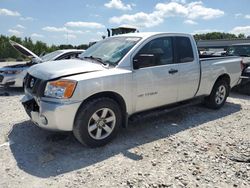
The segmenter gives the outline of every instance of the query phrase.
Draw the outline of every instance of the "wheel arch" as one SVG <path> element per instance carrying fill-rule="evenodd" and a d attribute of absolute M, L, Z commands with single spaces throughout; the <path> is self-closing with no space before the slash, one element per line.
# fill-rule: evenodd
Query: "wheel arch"
<path fill-rule="evenodd" d="M 210 108 L 214 109 L 218 109 L 222 107 L 224 104 L 226 100 L 229 95 L 230 89 L 230 78 L 228 74 L 221 74 L 216 80 L 211 91 L 209 96 L 205 97 L 205 105 Z M 220 94 L 216 94 L 218 93 L 218 90 L 222 83 L 224 84 L 226 88 L 226 92 L 222 102 L 221 103 L 217 103 L 216 101 L 216 97 Z"/>
<path fill-rule="evenodd" d="M 121 109 L 122 115 L 122 126 L 125 127 L 127 126 L 127 120 L 128 118 L 127 113 L 127 109 L 125 101 L 123 97 L 119 94 L 115 92 L 111 91 L 105 91 L 97 93 L 96 93 L 90 96 L 84 100 L 83 100 L 76 113 L 75 118 L 76 119 L 78 113 L 82 106 L 89 102 L 89 101 L 100 98 L 105 97 L 115 100 L 117 102 Z"/>
<path fill-rule="evenodd" d="M 229 75 L 225 73 L 223 74 L 222 74 L 217 78 L 212 87 L 210 94 L 212 93 L 213 89 L 218 81 L 222 80 L 226 81 L 229 87 L 229 91 L 231 89 L 230 82 L 231 84 L 231 80 Z"/>
<path fill-rule="evenodd" d="M 227 82 L 229 87 L 230 87 L 231 79 L 229 75 L 225 73 L 221 75 L 216 79 L 216 80 L 214 84 L 215 85 L 219 80 L 223 80 Z"/>

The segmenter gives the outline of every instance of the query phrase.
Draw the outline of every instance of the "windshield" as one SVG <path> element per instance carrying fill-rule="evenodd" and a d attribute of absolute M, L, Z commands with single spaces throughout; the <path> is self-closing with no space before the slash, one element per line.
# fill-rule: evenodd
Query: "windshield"
<path fill-rule="evenodd" d="M 233 46 L 228 49 L 227 51 L 227 55 L 240 56 L 250 56 L 250 45 L 236 45 L 238 46 Z"/>
<path fill-rule="evenodd" d="M 89 57 L 101 60 L 103 63 L 115 66 L 119 63 L 119 62 L 127 53 L 140 39 L 141 38 L 135 37 L 111 37 L 97 43 L 89 48 L 83 53 L 78 57 L 82 59 L 85 58 L 89 58 Z"/>
<path fill-rule="evenodd" d="M 48 61 L 54 60 L 55 57 L 62 53 L 62 51 L 61 50 L 57 50 L 57 51 L 52 52 L 45 55 L 41 57 L 42 61 L 45 61 L 43 62 Z"/>

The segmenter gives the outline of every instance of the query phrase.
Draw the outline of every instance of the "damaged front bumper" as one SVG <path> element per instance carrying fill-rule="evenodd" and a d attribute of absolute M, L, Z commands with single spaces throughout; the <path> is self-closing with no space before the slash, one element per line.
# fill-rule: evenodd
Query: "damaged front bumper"
<path fill-rule="evenodd" d="M 38 126 L 45 129 L 61 131 L 73 131 L 74 119 L 78 109 L 81 104 L 81 102 L 74 102 L 60 103 L 42 100 L 37 100 L 31 96 L 27 95 L 25 95 L 22 99 L 21 101 L 27 113 L 30 117 L 33 122 Z"/>

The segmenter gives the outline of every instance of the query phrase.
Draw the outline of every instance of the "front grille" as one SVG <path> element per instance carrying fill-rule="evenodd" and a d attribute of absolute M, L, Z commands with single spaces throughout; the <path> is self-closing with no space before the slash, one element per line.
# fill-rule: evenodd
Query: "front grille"
<path fill-rule="evenodd" d="M 29 74 L 27 74 L 24 79 L 24 85 L 27 90 L 31 93 L 38 97 L 42 97 L 46 86 L 46 81 L 43 80 L 35 77 Z"/>
<path fill-rule="evenodd" d="M 22 103 L 28 115 L 31 117 L 31 113 L 32 111 L 39 112 L 39 107 L 35 100 L 33 99 L 30 100 Z"/>
<path fill-rule="evenodd" d="M 4 78 L 4 76 L 2 75 L 0 75 L 0 82 L 2 82 Z"/>

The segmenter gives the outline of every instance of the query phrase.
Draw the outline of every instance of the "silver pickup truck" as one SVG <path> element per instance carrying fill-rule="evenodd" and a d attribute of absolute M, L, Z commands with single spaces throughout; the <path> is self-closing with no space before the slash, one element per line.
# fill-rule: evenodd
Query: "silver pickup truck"
<path fill-rule="evenodd" d="M 88 49 L 84 53 L 80 55 L 80 59 L 68 60 L 64 60 L 52 63 L 48 62 L 33 66 L 29 70 L 25 80 L 25 95 L 22 101 L 27 113 L 31 118 L 32 121 L 40 127 L 51 130 L 72 131 L 77 139 L 83 144 L 93 147 L 101 146 L 111 141 L 117 134 L 119 128 L 126 125 L 128 117 L 139 112 L 199 97 L 204 98 L 206 105 L 211 108 L 217 109 L 223 106 L 229 94 L 230 88 L 236 85 L 239 81 L 241 73 L 241 58 L 235 57 L 208 58 L 200 59 L 196 44 L 192 36 L 187 34 L 167 33 L 135 33 L 115 36 L 111 37 L 99 42 Z"/>

